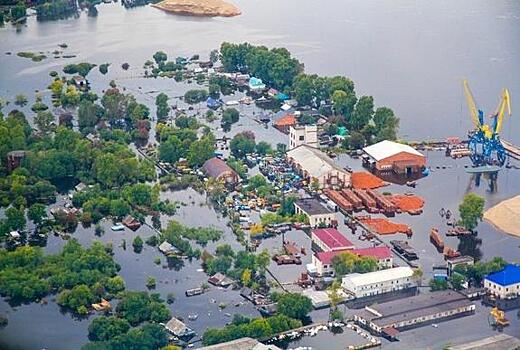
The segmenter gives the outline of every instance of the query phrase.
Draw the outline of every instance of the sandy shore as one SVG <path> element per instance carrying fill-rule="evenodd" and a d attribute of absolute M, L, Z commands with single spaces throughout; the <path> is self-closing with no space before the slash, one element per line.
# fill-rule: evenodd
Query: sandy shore
<path fill-rule="evenodd" d="M 164 0 L 152 6 L 171 13 L 194 16 L 216 17 L 214 16 L 229 17 L 241 15 L 240 9 L 233 5 L 222 0 Z"/>
<path fill-rule="evenodd" d="M 488 221 L 499 229 L 509 234 L 516 236 L 520 236 L 520 194 L 518 196 L 505 200 L 491 208 L 487 210 L 484 214 L 484 220 Z"/>

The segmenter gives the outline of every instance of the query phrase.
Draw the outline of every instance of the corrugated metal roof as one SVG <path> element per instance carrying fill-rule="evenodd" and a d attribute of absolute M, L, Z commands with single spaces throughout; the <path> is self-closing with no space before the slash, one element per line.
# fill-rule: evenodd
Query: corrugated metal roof
<path fill-rule="evenodd" d="M 312 234 L 316 236 L 320 240 L 331 250 L 337 250 L 342 248 L 346 249 L 354 247 L 354 244 L 350 241 L 342 234 L 336 229 L 332 228 L 327 228 L 323 229 L 316 229 L 312 231 Z"/>
<path fill-rule="evenodd" d="M 287 152 L 287 156 L 295 160 L 304 170 L 308 172 L 311 177 L 319 178 L 325 175 L 331 171 L 336 170 L 343 173 L 348 173 L 339 166 L 329 157 L 323 152 L 316 148 L 303 144 Z"/>
<path fill-rule="evenodd" d="M 343 281 L 348 280 L 355 286 L 363 286 L 369 284 L 380 283 L 388 281 L 396 280 L 402 278 L 408 278 L 412 277 L 413 273 L 413 269 L 409 267 L 398 267 L 394 268 L 372 272 L 361 274 L 353 274 L 347 275 L 343 277 Z"/>
<path fill-rule="evenodd" d="M 390 157 L 399 153 L 404 152 L 419 156 L 425 156 L 410 146 L 398 143 L 391 141 L 385 140 L 370 146 L 364 148 L 363 151 L 369 155 L 377 161 Z"/>

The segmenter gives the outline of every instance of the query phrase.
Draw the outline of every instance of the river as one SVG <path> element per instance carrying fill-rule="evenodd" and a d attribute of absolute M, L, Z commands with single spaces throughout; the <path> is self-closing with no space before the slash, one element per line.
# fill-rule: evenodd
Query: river
<path fill-rule="evenodd" d="M 387 105 L 394 109 L 401 119 L 400 135 L 407 139 L 444 138 L 448 136 L 463 137 L 471 126 L 461 87 L 461 78 L 469 78 L 476 99 L 486 112 L 495 108 L 501 87 L 510 88 L 514 109 L 515 96 L 520 96 L 520 2 L 509 0 L 413 1 L 397 0 L 393 1 L 333 0 L 322 2 L 307 0 L 236 0 L 243 14 L 234 18 L 194 18 L 171 15 L 150 7 L 127 10 L 117 4 L 101 4 L 97 18 L 90 18 L 83 14 L 78 18 L 38 24 L 33 16 L 19 32 L 9 25 L 0 29 L 0 96 L 11 101 L 18 92 L 28 95 L 31 105 L 34 91 L 48 85 L 50 70 L 60 71 L 64 64 L 76 62 L 112 63 L 109 75 L 101 76 L 96 68 L 89 76 L 96 92 L 106 87 L 109 79 L 115 79 L 136 95 L 139 101 L 150 105 L 153 100 L 145 91 L 159 90 L 181 95 L 185 86 L 166 79 L 132 79 L 156 50 L 165 50 L 171 57 L 198 54 L 205 56 L 223 41 L 241 42 L 286 47 L 305 64 L 307 72 L 328 75 L 348 75 L 355 81 L 358 94 L 372 94 L 377 105 Z M 121 272 L 129 288 L 144 290 L 146 278 L 151 274 L 157 278 L 157 290 L 164 296 L 172 290 L 178 298 L 171 307 L 174 315 L 186 317 L 188 313 L 197 312 L 200 318 L 190 324 L 200 335 L 207 326 L 220 326 L 228 321 L 224 312 L 256 314 L 251 305 L 232 306 L 242 300 L 236 292 L 212 291 L 210 297 L 185 299 L 184 290 L 198 285 L 207 278 L 197 262 L 189 263 L 179 272 L 156 266 L 152 260 L 160 254 L 153 248 L 146 247 L 140 255 L 117 247 L 115 258 L 122 266 Z M 485 180 L 477 190 L 462 166 L 468 160 L 452 161 L 437 152 L 429 152 L 429 165 L 449 168 L 436 170 L 413 191 L 427 199 L 424 215 L 416 217 L 400 215 L 398 221 L 412 225 L 414 233 L 411 243 L 421 254 L 420 264 L 429 276 L 432 265 L 442 260 L 428 241 L 427 234 L 431 227 L 439 224 L 438 210 L 441 206 L 455 211 L 463 195 L 471 189 L 486 196 L 488 207 L 516 193 L 520 187 L 519 170 L 505 169 L 499 175 L 498 191 L 487 192 Z M 63 313 L 52 300 L 46 305 L 30 304 L 13 309 L 0 300 L 0 311 L 8 313 L 9 325 L 0 332 L 0 348 L 17 349 L 75 349 L 85 343 L 89 319 L 77 320 Z M 420 329 L 403 335 L 403 348 L 440 347 L 447 339 L 470 340 L 492 333 L 487 324 L 485 310 L 474 317 L 477 327 L 470 326 L 473 321 L 455 320 L 442 326 L 443 332 Z M 214 225 L 225 230 L 225 241 L 236 244 L 224 221 L 209 208 L 200 205 L 205 199 L 189 190 L 174 195 L 174 199 L 189 203 L 175 217 L 187 225 Z M 484 222 L 479 228 L 479 237 L 483 239 L 480 249 L 484 258 L 501 255 L 510 260 L 518 260 L 520 239 L 502 234 Z M 18 51 L 53 51 L 63 42 L 69 44 L 65 54 L 75 54 L 76 58 L 50 58 L 38 63 L 15 56 Z M 520 145 L 520 121 L 514 117 L 505 121 L 504 137 Z M 107 232 L 100 240 L 114 242 L 115 248 L 124 238 L 128 244 L 135 234 L 127 231 L 123 234 L 111 232 L 106 222 Z M 276 143 L 285 140 L 279 132 L 263 129 L 255 130 L 259 139 Z M 74 235 L 87 245 L 94 238 L 93 229 L 80 229 Z M 48 252 L 57 252 L 64 242 L 56 238 L 49 238 Z M 251 119 L 245 119 L 232 130 L 254 129 L 256 125 Z M 516 319 L 508 333 L 520 336 L 519 323 Z M 271 249 L 279 245 L 278 239 L 271 239 L 262 244 Z M 220 301 L 228 303 L 232 310 L 218 311 Z M 341 162 L 356 167 L 360 163 L 341 158 Z M 150 232 L 142 227 L 137 233 L 145 238 Z M 124 72 L 119 66 L 126 61 L 131 69 Z M 392 186 L 388 190 L 403 192 L 403 188 Z M 457 239 L 451 238 L 447 242 L 455 248 Z M 464 338 L 458 335 L 457 329 L 466 331 Z M 358 244 L 357 237 L 349 235 L 349 239 Z M 216 304 L 208 303 L 209 298 L 217 299 Z M 332 341 L 340 349 L 341 341 Z"/>
<path fill-rule="evenodd" d="M 487 113 L 495 108 L 501 88 L 509 87 L 513 101 L 520 93 L 520 67 L 517 63 L 520 56 L 520 2 L 512 0 L 467 0 L 455 1 L 399 0 L 393 1 L 333 0 L 325 2 L 309 0 L 234 0 L 244 14 L 233 18 L 196 18 L 171 15 L 149 6 L 127 10 L 117 3 L 100 5 L 98 18 L 90 18 L 84 13 L 77 19 L 38 23 L 33 16 L 19 32 L 9 25 L 0 30 L 0 51 L 52 51 L 62 42 L 69 44 L 68 53 L 78 54 L 76 59 L 49 59 L 36 63 L 14 56 L 0 56 L 0 96 L 11 99 L 16 93 L 31 91 L 27 84 L 34 84 L 34 90 L 48 83 L 47 72 L 70 62 L 85 61 L 100 63 L 108 61 L 118 66 L 124 62 L 139 66 L 157 50 L 163 50 L 172 56 L 199 53 L 204 56 L 223 41 L 240 42 L 247 41 L 257 44 L 286 47 L 305 64 L 307 72 L 329 75 L 349 75 L 356 83 L 358 94 L 373 94 L 377 105 L 387 105 L 394 109 L 401 119 L 401 136 L 409 139 L 442 138 L 452 135 L 463 136 L 471 125 L 462 92 L 461 79 L 465 77 L 469 79 L 477 101 Z M 504 136 L 520 143 L 520 120 L 513 118 L 505 123 Z"/>

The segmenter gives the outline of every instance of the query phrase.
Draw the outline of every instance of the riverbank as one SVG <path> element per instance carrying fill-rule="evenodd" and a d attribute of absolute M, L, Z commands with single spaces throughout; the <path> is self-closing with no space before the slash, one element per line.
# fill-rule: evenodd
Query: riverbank
<path fill-rule="evenodd" d="M 233 5 L 221 0 L 165 0 L 157 4 L 153 4 L 152 6 L 170 13 L 192 16 L 211 17 L 232 17 L 240 15 L 241 13 L 240 9 Z"/>
<path fill-rule="evenodd" d="M 500 230 L 505 232 L 514 236 L 520 236 L 520 194 L 518 196 L 505 200 L 494 206 L 486 211 L 483 218 Z"/>

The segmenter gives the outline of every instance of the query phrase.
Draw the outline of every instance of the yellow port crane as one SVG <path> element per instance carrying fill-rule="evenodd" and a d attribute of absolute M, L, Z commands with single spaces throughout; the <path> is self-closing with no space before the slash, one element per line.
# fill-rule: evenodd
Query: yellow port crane
<path fill-rule="evenodd" d="M 478 109 L 471 91 L 467 80 L 463 80 L 463 84 L 464 92 L 472 120 L 475 128 L 470 137 L 468 145 L 471 152 L 470 158 L 475 166 L 496 165 L 502 166 L 505 162 L 506 158 L 506 152 L 500 140 L 499 134 L 502 128 L 503 120 L 506 110 L 511 116 L 511 104 L 510 95 L 508 89 L 502 89 L 500 99 L 496 110 L 488 116 L 493 120 L 492 126 L 484 122 L 484 114 L 482 110 Z"/>

